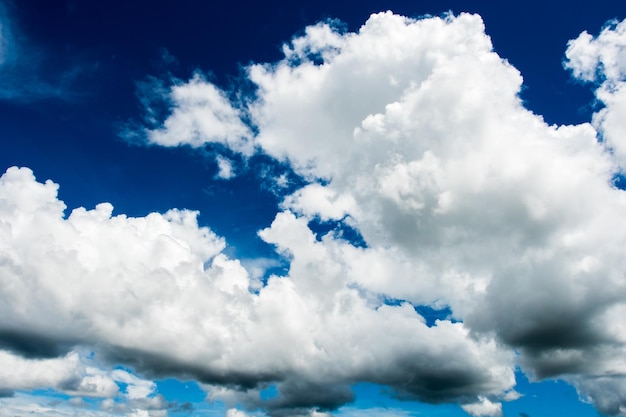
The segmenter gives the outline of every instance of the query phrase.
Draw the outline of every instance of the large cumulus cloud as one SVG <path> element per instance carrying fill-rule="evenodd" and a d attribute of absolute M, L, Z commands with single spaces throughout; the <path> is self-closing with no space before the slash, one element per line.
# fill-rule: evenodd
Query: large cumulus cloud
<path fill-rule="evenodd" d="M 274 415 L 292 415 L 316 409 L 334 409 L 354 398 L 349 385 L 360 380 L 392 385 L 402 395 L 429 401 L 473 401 L 481 394 L 497 396 L 514 385 L 510 356 L 489 339 L 472 338 L 461 323 L 440 322 L 430 328 L 409 304 L 394 306 L 374 304 L 350 284 L 349 263 L 342 257 L 349 244 L 329 239 L 319 243 L 302 218 L 283 212 L 261 236 L 291 253 L 292 259 L 289 277 L 272 277 L 258 293 L 249 290 L 254 284 L 241 264 L 221 253 L 225 243 L 206 228 L 199 228 L 192 212 L 173 210 L 163 215 L 154 213 L 140 219 L 112 214 L 112 206 L 103 203 L 92 210 L 75 209 L 65 219 L 63 203 L 56 198 L 57 187 L 53 182 L 38 183 L 28 169 L 10 168 L 0 179 L 1 244 L 0 248 L 2 339 L 4 349 L 29 358 L 52 357 L 77 346 L 86 346 L 113 362 L 123 362 L 150 376 L 170 375 L 195 378 L 206 384 L 213 398 L 243 403 L 252 408 L 265 407 Z M 61 377 L 31 381 L 31 388 L 60 380 L 52 385 L 69 392 Z M 276 383 L 280 395 L 263 401 L 261 389 Z M 19 388 L 7 375 L 2 386 Z"/>
<path fill-rule="evenodd" d="M 414 20 L 387 13 L 373 15 L 357 33 L 345 33 L 330 24 L 315 25 L 283 48 L 285 56 L 280 62 L 248 66 L 248 78 L 256 87 L 256 94 L 242 110 L 256 131 L 252 139 L 260 151 L 290 164 L 313 183 L 286 197 L 277 222 L 294 215 L 306 220 L 343 220 L 359 230 L 368 248 L 354 248 L 328 236 L 320 244 L 327 248 L 339 246 L 350 284 L 373 297 L 381 294 L 417 304 L 446 305 L 474 336 L 491 337 L 517 351 L 523 369 L 538 378 L 570 375 L 583 395 L 589 395 L 602 412 L 616 414 L 625 400 L 617 388 L 609 390 L 610 404 L 591 381 L 602 381 L 604 387 L 621 387 L 624 349 L 623 313 L 626 287 L 623 276 L 626 266 L 621 250 L 626 242 L 625 193 L 613 185 L 614 175 L 624 168 L 623 133 L 624 23 L 611 23 L 596 39 L 585 33 L 568 45 L 566 66 L 581 80 L 599 82 L 598 96 L 606 105 L 589 123 L 573 126 L 550 126 L 523 106 L 518 95 L 523 80 L 519 72 L 494 52 L 479 16 L 465 14 Z M 289 277 L 296 282 L 322 262 L 297 270 L 295 260 Z M 465 410 L 498 410 L 488 398 Z M 284 250 L 298 253 L 298 241 L 282 237 Z M 310 291 L 333 288 L 334 280 L 311 286 Z M 285 235 L 294 235 L 296 227 L 285 231 Z"/>

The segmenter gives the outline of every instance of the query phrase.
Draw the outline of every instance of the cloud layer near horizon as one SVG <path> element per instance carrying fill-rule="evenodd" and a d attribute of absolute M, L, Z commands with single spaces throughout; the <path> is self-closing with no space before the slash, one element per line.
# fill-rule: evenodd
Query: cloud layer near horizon
<path fill-rule="evenodd" d="M 284 212 L 262 234 L 267 241 L 287 246 L 293 257 L 289 277 L 273 277 L 257 294 L 248 290 L 255 285 L 238 262 L 220 253 L 224 243 L 205 228 L 198 228 L 194 213 L 174 210 L 162 215 L 154 213 L 142 219 L 111 215 L 111 205 L 103 204 L 90 211 L 76 209 L 64 220 L 62 203 L 56 199 L 56 184 L 36 182 L 30 170 L 11 168 L 0 178 L 0 209 L 2 213 L 2 274 L 3 298 L 0 311 L 4 319 L 0 334 L 4 348 L 28 357 L 54 357 L 77 345 L 86 345 L 111 361 L 129 364 L 151 376 L 190 376 L 210 386 L 211 396 L 267 408 L 275 415 L 292 414 L 312 408 L 334 409 L 353 398 L 348 385 L 365 380 L 392 386 L 405 395 L 429 401 L 470 401 L 483 394 L 496 396 L 514 385 L 510 354 L 500 350 L 493 341 L 470 338 L 463 324 L 444 321 L 430 328 L 410 305 L 388 306 L 375 304 L 350 285 L 349 263 L 342 257 L 349 244 L 331 239 L 318 243 L 303 219 Z M 272 383 L 278 383 L 280 396 L 263 403 L 259 391 Z"/>
<path fill-rule="evenodd" d="M 466 14 L 415 20 L 387 13 L 373 15 L 357 33 L 345 33 L 325 23 L 311 27 L 285 47 L 283 61 L 248 66 L 248 80 L 257 87 L 256 94 L 236 106 L 220 89 L 198 75 L 170 90 L 171 115 L 157 128 L 145 132 L 147 139 L 161 145 L 219 143 L 247 156 L 254 150 L 288 163 L 311 183 L 283 199 L 283 210 L 260 236 L 291 259 L 287 275 L 271 277 L 262 288 L 239 263 L 223 254 L 224 240 L 197 224 L 194 212 L 179 210 L 137 218 L 112 215 L 112 207 L 105 203 L 92 210 L 76 209 L 66 219 L 53 182 L 39 183 L 28 169 L 11 168 L 0 179 L 0 280 L 3 290 L 0 306 L 2 347 L 28 358 L 57 357 L 83 344 L 111 361 L 128 364 L 149 376 L 175 375 L 195 378 L 204 383 L 210 398 L 267 410 L 270 415 L 310 415 L 334 409 L 354 399 L 349 384 L 365 381 L 389 386 L 402 398 L 433 402 L 458 402 L 470 415 L 501 415 L 500 401 L 512 397 L 515 365 L 537 378 L 564 377 L 605 414 L 625 413 L 626 293 L 624 249 L 626 242 L 626 194 L 613 186 L 613 175 L 624 167 L 621 122 L 626 102 L 623 96 L 624 65 L 611 52 L 624 38 L 624 23 L 608 28 L 596 39 L 584 34 L 568 45 L 566 66 L 580 79 L 593 82 L 600 73 L 598 96 L 606 105 L 590 124 L 552 127 L 523 107 L 518 95 L 522 81 L 520 73 L 494 52 L 480 17 Z M 318 240 L 307 223 L 314 219 L 343 221 L 359 231 L 367 245 L 359 248 L 332 231 Z M 454 317 L 429 327 L 413 306 L 449 307 Z M 261 392 L 276 383 L 279 395 L 265 400 Z M 596 128 L 606 140 L 598 142 Z M 403 301 L 389 306 L 388 299 Z"/>

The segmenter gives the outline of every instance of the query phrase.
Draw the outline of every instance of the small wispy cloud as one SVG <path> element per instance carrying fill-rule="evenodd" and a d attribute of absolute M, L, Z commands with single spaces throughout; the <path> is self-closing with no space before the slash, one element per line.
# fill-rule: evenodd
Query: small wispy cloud
<path fill-rule="evenodd" d="M 216 158 L 218 170 L 216 176 L 221 179 L 229 179 L 235 176 L 234 168 L 232 162 L 228 159 L 220 155 L 219 154 Z"/>

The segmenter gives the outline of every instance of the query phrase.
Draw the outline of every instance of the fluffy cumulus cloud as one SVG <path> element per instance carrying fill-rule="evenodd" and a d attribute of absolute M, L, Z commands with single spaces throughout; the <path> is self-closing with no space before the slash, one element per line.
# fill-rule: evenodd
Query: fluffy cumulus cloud
<path fill-rule="evenodd" d="M 626 112 L 626 21 L 620 22 L 613 21 L 608 23 L 598 36 L 594 37 L 585 31 L 577 38 L 570 41 L 567 48 L 565 66 L 572 71 L 573 75 L 582 81 L 597 83 L 596 97 L 606 106 L 595 115 L 593 122 L 601 133 L 608 146 L 612 149 L 622 170 L 626 170 L 626 124 L 624 116 Z"/>
<path fill-rule="evenodd" d="M 197 147 L 207 143 L 217 143 L 225 145 L 239 152 L 249 154 L 252 149 L 249 140 L 251 133 L 248 127 L 241 120 L 241 113 L 231 103 L 224 92 L 206 80 L 202 74 L 196 73 L 192 79 L 186 83 L 177 83 L 170 89 L 167 99 L 174 110 L 162 126 L 152 129 L 146 129 L 144 133 L 148 142 L 163 146 L 176 146 L 185 144 Z M 148 103 L 155 98 L 150 97 L 153 92 L 143 91 L 142 102 Z M 152 113 L 154 109 L 147 108 L 148 114 Z"/>
<path fill-rule="evenodd" d="M 232 162 L 228 159 L 222 156 L 217 156 L 216 159 L 218 170 L 216 177 L 223 179 L 229 179 L 235 176 L 234 170 Z"/>
<path fill-rule="evenodd" d="M 576 385 L 603 410 L 615 413 L 589 384 L 599 376 L 620 384 L 620 359 L 625 351 L 622 319 L 625 263 L 619 249 L 625 244 L 624 193 L 612 186 L 612 177 L 623 164 L 622 100 L 624 23 L 612 23 L 596 39 L 585 33 L 568 45 L 566 65 L 582 80 L 600 82 L 598 96 L 607 106 L 588 124 L 573 126 L 549 126 L 521 105 L 518 95 L 522 81 L 518 71 L 494 53 L 480 18 L 472 15 L 414 20 L 387 13 L 373 15 L 357 33 L 345 33 L 328 24 L 315 25 L 283 48 L 285 58 L 276 63 L 250 65 L 247 76 L 258 89 L 245 110 L 255 129 L 254 143 L 262 152 L 289 163 L 303 176 L 315 182 L 287 197 L 270 233 L 264 231 L 261 236 L 294 256 L 289 278 L 296 282 L 323 265 L 327 255 L 298 269 L 298 258 L 314 256 L 311 247 L 301 251 L 301 237 L 311 233 L 302 219 L 348 219 L 364 238 L 367 248 L 356 248 L 329 236 L 314 244 L 345 266 L 349 288 L 357 288 L 368 297 L 386 296 L 415 303 L 449 307 L 473 337 L 493 337 L 496 342 L 517 349 L 522 367 L 537 378 L 577 373 L 584 381 Z M 465 408 L 476 413 L 498 414 L 499 407 L 485 396 Z M 311 286 L 309 292 L 332 291 L 334 280 Z M 302 224 L 279 229 L 281 223 Z M 605 140 L 598 142 L 597 129 Z M 330 276 L 320 270 L 317 277 Z"/>
<path fill-rule="evenodd" d="M 584 82 L 593 83 L 596 89 L 596 96 L 604 107 L 594 114 L 593 123 L 601 135 L 602 140 L 613 155 L 615 161 L 623 175 L 626 169 L 626 95 L 626 22 L 610 21 L 596 37 L 584 32 L 569 42 L 566 54 L 565 67 L 569 69 L 575 77 Z M 621 343 L 611 348 L 604 347 L 600 349 L 596 346 L 583 352 L 577 352 L 576 359 L 572 354 L 562 355 L 561 361 L 574 363 L 580 358 L 601 355 L 605 360 L 592 360 L 591 370 L 568 378 L 590 401 L 594 402 L 601 412 L 613 415 L 626 413 L 626 398 L 623 393 L 626 383 L 624 376 L 625 364 L 623 360 L 617 360 L 622 354 L 625 326 L 624 321 L 616 318 L 626 312 L 624 305 L 620 303 L 607 308 L 599 318 L 596 327 L 603 325 L 613 336 L 619 339 Z"/>
<path fill-rule="evenodd" d="M 67 415 L 75 415 L 76 409 L 83 409 L 87 415 L 115 416 L 144 412 L 153 417 L 165 414 L 167 409 L 178 405 L 168 403 L 163 397 L 155 394 L 156 384 L 121 369 L 107 369 L 95 361 L 88 352 L 78 349 L 67 353 L 64 357 L 46 359 L 26 358 L 10 351 L 0 350 L 0 361 L 3 366 L 0 372 L 0 392 L 4 398 L 0 398 L 0 416 L 9 415 L 13 416 L 22 413 L 35 413 L 46 416 Z M 37 389 L 53 389 L 70 396 L 70 400 L 64 404 L 55 399 L 56 407 L 50 408 L 50 400 L 28 399 L 19 392 Z M 88 410 L 84 397 L 100 404 L 100 411 Z"/>
<path fill-rule="evenodd" d="M 26 359 L 6 351 L 0 351 L 0 361 L 3 365 L 0 375 L 0 392 L 7 394 L 12 394 L 12 390 L 25 390 L 44 387 L 49 387 L 69 389 L 86 393 L 99 393 L 105 396 L 116 393 L 118 386 L 111 381 L 99 380 L 90 376 L 81 377 L 87 373 L 79 360 L 78 354 L 71 353 L 59 358 L 37 360 L 33 359 Z M 80 386 L 85 387 L 89 386 L 94 389 L 81 390 Z"/>
<path fill-rule="evenodd" d="M 150 375 L 173 375 L 193 377 L 207 384 L 210 398 L 265 409 L 274 415 L 309 415 L 317 409 L 332 410 L 354 398 L 349 384 L 363 380 L 389 385 L 405 397 L 437 402 L 450 401 L 472 402 L 480 394 L 496 396 L 514 385 L 510 354 L 501 350 L 492 339 L 471 337 L 463 324 L 443 321 L 430 328 L 410 305 L 385 306 L 364 295 L 350 280 L 349 243 L 335 240 L 317 241 L 304 219 L 283 212 L 261 236 L 291 254 L 292 260 L 288 277 L 273 277 L 257 292 L 248 290 L 255 282 L 239 262 L 222 255 L 223 242 L 207 229 L 198 227 L 193 212 L 173 210 L 163 215 L 154 213 L 142 219 L 112 215 L 112 206 L 103 203 L 92 210 L 77 209 L 64 218 L 64 204 L 56 198 L 57 187 L 53 182 L 38 183 L 29 169 L 10 168 L 0 179 L 1 242 L 2 326 L 0 337 L 4 348 L 19 355 L 34 358 L 55 357 L 73 346 L 88 346 L 108 360 L 129 364 Z M 133 376 L 112 372 L 107 378 L 126 384 L 128 401 L 147 397 L 153 385 L 134 382 Z M 48 385 L 65 389 L 62 382 L 71 377 L 62 375 L 32 382 L 29 387 Z M 275 383 L 279 395 L 265 400 L 260 391 Z"/>
<path fill-rule="evenodd" d="M 463 405 L 462 407 L 464 411 L 471 415 L 475 417 L 485 416 L 502 417 L 502 407 L 500 403 L 494 403 L 490 401 L 486 398 L 481 398 L 480 402 L 471 404 Z"/>
<path fill-rule="evenodd" d="M 285 57 L 277 63 L 249 65 L 247 75 L 256 88 L 255 96 L 233 104 L 227 94 L 200 76 L 174 86 L 166 97 L 172 113 L 159 125 L 143 132 L 149 140 L 164 145 L 219 143 L 247 156 L 255 149 L 289 165 L 311 183 L 283 199 L 282 210 L 259 235 L 291 261 L 285 276 L 271 276 L 261 288 L 239 261 L 225 256 L 223 239 L 197 224 L 194 212 L 176 210 L 135 219 L 115 214 L 106 202 L 92 210 L 76 209 L 66 217 L 54 182 L 39 183 L 28 169 L 9 168 L 0 181 L 0 307 L 2 347 L 16 355 L 37 360 L 57 360 L 76 346 L 87 346 L 112 362 L 123 362 L 150 376 L 169 375 L 193 377 L 204 383 L 209 399 L 246 407 L 246 414 L 261 408 L 273 416 L 322 416 L 355 399 L 350 384 L 363 381 L 386 385 L 400 398 L 438 403 L 457 402 L 472 416 L 500 416 L 502 400 L 513 399 L 515 365 L 536 378 L 565 376 L 604 413 L 623 413 L 625 404 L 626 294 L 624 247 L 626 243 L 626 194 L 611 182 L 622 163 L 618 122 L 623 63 L 611 51 L 621 48 L 622 24 L 610 26 L 596 39 L 583 35 L 569 44 L 567 64 L 581 80 L 595 80 L 599 64 L 605 74 L 600 89 L 613 98 L 589 125 L 551 126 L 523 107 L 519 97 L 522 75 L 494 52 L 479 16 L 465 14 L 416 20 L 388 13 L 374 14 L 357 33 L 346 33 L 330 24 L 314 25 L 283 48 Z M 355 245 L 335 231 L 318 237 L 310 228 L 310 221 L 338 221 L 357 230 L 366 244 Z M 450 309 L 452 316 L 429 324 L 413 306 Z M 127 390 L 128 398 L 151 391 L 149 383 Z M 232 407 L 228 415 L 246 415 Z M 607 140 L 597 141 L 597 128 Z"/>

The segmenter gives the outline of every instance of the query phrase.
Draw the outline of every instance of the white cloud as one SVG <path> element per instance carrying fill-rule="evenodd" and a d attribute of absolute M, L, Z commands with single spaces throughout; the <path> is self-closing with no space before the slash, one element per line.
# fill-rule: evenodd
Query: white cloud
<path fill-rule="evenodd" d="M 111 372 L 111 377 L 114 381 L 126 384 L 126 394 L 129 399 L 144 399 L 149 397 L 153 393 L 156 388 L 156 384 L 152 381 L 142 379 L 123 370 L 118 369 Z"/>
<path fill-rule="evenodd" d="M 502 417 L 502 407 L 501 403 L 492 403 L 489 399 L 482 397 L 479 402 L 471 404 L 467 404 L 462 406 L 463 410 L 475 417 Z"/>
<path fill-rule="evenodd" d="M 48 416 L 67 415 L 76 415 L 76 407 L 81 408 L 81 415 L 96 416 L 110 416 L 111 414 L 93 410 L 95 409 L 82 399 L 89 396 L 97 405 L 100 401 L 101 408 L 121 417 L 130 413 L 145 412 L 154 417 L 162 415 L 171 405 L 160 396 L 154 395 L 155 383 L 141 378 L 122 370 L 112 370 L 104 368 L 83 352 L 74 350 L 63 357 L 48 359 L 27 359 L 6 351 L 0 351 L 0 392 L 6 394 L 6 398 L 0 398 L 0 408 L 12 416 L 21 413 L 35 413 Z M 67 401 L 45 395 L 33 397 L 13 392 L 14 390 L 27 391 L 39 389 L 52 389 L 71 396 Z M 122 394 L 117 383 L 124 383 L 125 389 Z M 0 412 L 0 416 L 6 415 Z"/>
<path fill-rule="evenodd" d="M 293 257 L 288 280 L 315 299 L 332 299 L 355 287 L 371 306 L 381 295 L 406 300 L 417 304 L 448 305 L 474 336 L 492 338 L 518 351 L 523 369 L 539 378 L 568 374 L 588 378 L 599 368 L 617 367 L 626 349 L 622 312 L 626 298 L 623 275 L 626 265 L 620 249 L 626 245 L 626 194 L 611 185 L 618 165 L 626 166 L 624 58 L 626 23 L 610 24 L 596 39 L 585 33 L 568 44 L 566 65 L 582 80 L 603 82 L 597 95 L 607 106 L 594 116 L 593 122 L 574 126 L 551 126 L 523 107 L 518 95 L 522 82 L 520 73 L 494 52 L 479 16 L 465 15 L 415 20 L 383 12 L 372 16 L 357 33 L 343 33 L 326 24 L 316 25 L 284 47 L 285 58 L 273 64 L 251 64 L 247 76 L 257 87 L 256 96 L 249 101 L 246 116 L 257 132 L 253 140 L 265 153 L 289 164 L 308 179 L 323 179 L 323 185 L 311 184 L 286 198 L 273 226 L 260 235 Z M 368 248 L 356 248 L 327 236 L 318 243 L 303 218 L 337 219 L 347 215 L 366 241 Z M 491 396 L 469 407 L 477 413 L 498 408 Z M 441 331 L 452 324 L 445 321 L 427 332 Z M 605 142 L 598 142 L 596 129 L 601 132 Z M 601 351 L 603 360 L 589 360 Z"/>
<path fill-rule="evenodd" d="M 235 176 L 235 175 L 232 163 L 230 160 L 222 156 L 216 156 L 216 160 L 218 167 L 218 173 L 215 175 L 219 178 L 224 179 L 229 179 Z"/>
<path fill-rule="evenodd" d="M 84 352 L 72 351 L 62 357 L 47 359 L 27 359 L 8 351 L 0 350 L 0 363 L 4 364 L 0 372 L 0 392 L 22 391 L 51 388 L 73 396 L 76 400 L 81 397 L 104 398 L 112 398 L 119 397 L 120 392 L 117 383 L 122 381 L 126 386 L 124 396 L 130 400 L 145 399 L 151 395 L 156 387 L 154 382 L 142 379 L 125 371 L 119 370 L 110 371 L 102 368 L 92 360 L 87 358 Z"/>
<path fill-rule="evenodd" d="M 328 46 L 340 50 L 328 57 L 324 65 L 315 65 L 302 55 L 303 62 L 295 66 L 289 56 L 275 65 L 254 65 L 249 68 L 250 79 L 259 87 L 259 100 L 252 104 L 250 111 L 260 131 L 256 139 L 266 152 L 278 158 L 287 157 L 300 171 L 323 177 L 337 177 L 344 167 L 372 164 L 371 158 L 377 156 L 384 158 L 390 152 L 389 146 L 402 138 L 390 133 L 385 141 L 369 141 L 358 138 L 361 123 L 372 129 L 379 114 L 385 111 L 386 106 L 398 106 L 397 100 L 407 91 L 415 89 L 428 79 L 434 67 L 444 67 L 451 60 L 469 59 L 479 50 L 490 51 L 490 42 L 484 34 L 481 20 L 467 15 L 447 20 L 437 18 L 414 21 L 389 13 L 372 16 L 357 34 L 348 33 Z M 293 41 L 297 44 L 311 43 L 311 49 L 320 49 L 319 39 L 306 35 Z M 295 49 L 307 49 L 302 46 Z"/>
<path fill-rule="evenodd" d="M 565 66 L 572 70 L 574 76 L 584 81 L 606 80 L 614 82 L 623 80 L 626 73 L 626 21 L 619 22 L 612 21 L 604 27 L 599 36 L 593 37 L 586 30 L 575 39 L 569 41 L 567 46 Z"/>
<path fill-rule="evenodd" d="M 249 155 L 252 151 L 252 147 L 248 140 L 251 134 L 248 128 L 240 119 L 241 115 L 239 111 L 231 105 L 225 93 L 206 80 L 200 73 L 196 73 L 188 83 L 174 85 L 171 89 L 168 98 L 173 109 L 171 114 L 164 122 L 162 127 L 145 131 L 148 142 L 164 146 L 175 146 L 186 144 L 197 147 L 207 143 L 218 143 L 226 145 L 239 152 Z"/>
<path fill-rule="evenodd" d="M 451 401 L 485 392 L 495 396 L 514 385 L 510 354 L 500 350 L 494 341 L 473 339 L 461 323 L 440 322 L 430 329 L 411 306 L 377 306 L 349 285 L 349 264 L 341 257 L 350 244 L 338 241 L 317 242 L 303 220 L 283 212 L 261 236 L 293 253 L 289 277 L 274 277 L 256 294 L 247 290 L 255 282 L 237 262 L 220 253 L 224 243 L 207 229 L 199 228 L 192 212 L 176 211 L 139 218 L 111 215 L 112 207 L 104 203 L 91 210 L 77 209 L 64 219 L 63 204 L 56 197 L 57 186 L 51 182 L 37 183 L 28 169 L 11 168 L 0 178 L 0 210 L 3 220 L 0 230 L 0 265 L 3 290 L 2 308 L 4 343 L 15 351 L 30 354 L 22 341 L 37 338 L 48 340 L 49 349 L 38 354 L 53 354 L 68 344 L 88 345 L 104 356 L 156 374 L 194 375 L 203 381 L 230 386 L 214 393 L 214 399 L 244 399 L 248 407 L 265 407 L 274 415 L 284 415 L 283 409 L 308 415 L 317 407 L 336 408 L 353 397 L 348 385 L 363 379 L 389 385 L 410 396 L 421 399 Z M 108 374 L 111 379 L 129 384 L 126 393 L 129 401 L 147 397 L 154 386 L 119 371 Z M 259 389 L 266 383 L 278 383 L 279 396 L 262 402 Z M 18 328 L 22 343 L 17 343 Z M 450 389 L 444 381 L 453 382 Z M 143 409 L 152 409 L 142 402 Z"/>
<path fill-rule="evenodd" d="M 228 409 L 226 413 L 226 417 L 248 417 L 250 416 L 246 413 L 242 411 L 235 409 Z"/>
<path fill-rule="evenodd" d="M 626 168 L 626 123 L 624 115 L 626 111 L 626 21 L 608 24 L 596 38 L 585 32 L 567 44 L 565 67 L 571 70 L 574 76 L 583 81 L 598 81 L 600 84 L 596 91 L 597 98 L 606 106 L 595 114 L 593 120 L 594 124 L 602 134 L 605 142 L 613 151 L 616 160 L 623 172 Z"/>
<path fill-rule="evenodd" d="M 0 391 L 17 390 L 27 390 L 46 387 L 53 387 L 58 388 L 65 387 L 69 387 L 76 384 L 84 372 L 84 367 L 80 362 L 78 355 L 75 353 L 71 353 L 63 357 L 59 358 L 35 360 L 36 359 L 25 359 L 5 351 L 0 350 L 0 363 L 2 363 L 0 370 Z M 117 389 L 117 385 L 113 384 L 113 395 Z"/>
<path fill-rule="evenodd" d="M 317 183 L 313 183 L 298 190 L 284 200 L 283 206 L 294 210 L 309 217 L 319 216 L 323 221 L 332 220 L 340 220 L 345 217 L 348 213 L 354 213 L 357 209 L 355 201 L 348 195 L 342 195 L 338 196 L 336 192 L 329 187 L 325 187 Z"/>

